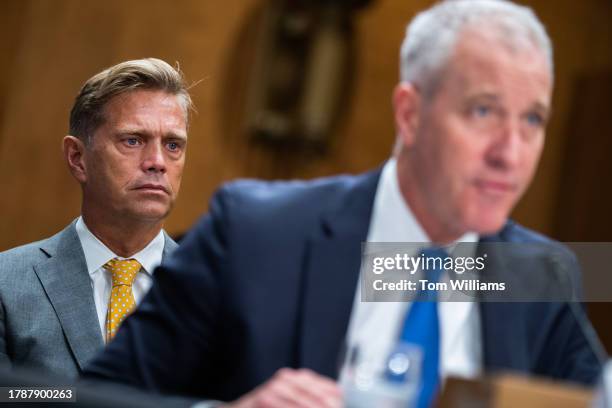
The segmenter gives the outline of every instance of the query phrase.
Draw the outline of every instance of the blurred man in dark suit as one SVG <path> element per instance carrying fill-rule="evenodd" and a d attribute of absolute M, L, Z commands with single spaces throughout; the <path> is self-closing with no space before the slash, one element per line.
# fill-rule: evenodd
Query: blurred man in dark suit
<path fill-rule="evenodd" d="M 123 62 L 98 73 L 87 81 L 76 98 L 70 117 L 70 134 L 63 139 L 64 156 L 70 171 L 82 188 L 81 216 L 53 237 L 0 253 L 0 366 L 24 367 L 41 372 L 75 378 L 92 356 L 114 337 L 116 329 L 150 288 L 154 268 L 178 246 L 161 228 L 177 197 L 184 165 L 188 118 L 191 102 L 182 74 L 162 60 L 150 58 Z"/>
<path fill-rule="evenodd" d="M 184 393 L 227 402 L 236 407 L 338 406 L 343 398 L 334 380 L 338 374 L 338 359 L 344 344 L 359 344 L 366 353 L 384 359 L 389 344 L 426 332 L 429 340 L 418 344 L 424 349 L 423 388 L 417 406 L 428 406 L 436 395 L 440 378 L 451 374 L 472 377 L 491 370 L 504 369 L 592 384 L 600 371 L 600 362 L 578 320 L 574 309 L 562 302 L 521 303 L 435 302 L 432 309 L 406 303 L 360 303 L 358 281 L 362 242 L 421 242 L 434 247 L 457 243 L 486 241 L 557 244 L 508 220 L 508 215 L 531 182 L 543 148 L 553 85 L 553 63 L 550 39 L 531 10 L 502 0 L 460 0 L 443 2 L 422 13 L 410 23 L 401 51 L 401 80 L 393 94 L 397 138 L 393 157 L 379 170 L 356 176 L 342 176 L 306 182 L 271 183 L 246 181 L 226 185 L 212 199 L 210 211 L 185 238 L 184 245 L 156 274 L 153 290 L 107 350 L 93 361 L 87 372 L 90 377 L 116 380 L 161 392 Z M 410 327 L 411 316 L 419 313 L 421 324 Z M 547 256 L 545 252 L 534 250 L 533 260 Z"/>

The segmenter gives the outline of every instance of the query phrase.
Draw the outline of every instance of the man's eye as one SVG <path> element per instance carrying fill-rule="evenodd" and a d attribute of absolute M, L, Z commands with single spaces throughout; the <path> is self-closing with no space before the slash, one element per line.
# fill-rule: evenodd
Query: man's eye
<path fill-rule="evenodd" d="M 543 116 L 538 113 L 529 113 L 526 117 L 528 124 L 532 126 L 539 127 L 543 126 L 543 125 L 545 121 L 543 117 Z"/>
<path fill-rule="evenodd" d="M 125 141 L 127 145 L 132 146 L 137 146 L 139 144 L 139 140 L 136 138 L 127 138 Z"/>
<path fill-rule="evenodd" d="M 472 110 L 473 115 L 476 117 L 486 117 L 491 114 L 492 110 L 491 107 L 484 105 L 476 105 Z"/>

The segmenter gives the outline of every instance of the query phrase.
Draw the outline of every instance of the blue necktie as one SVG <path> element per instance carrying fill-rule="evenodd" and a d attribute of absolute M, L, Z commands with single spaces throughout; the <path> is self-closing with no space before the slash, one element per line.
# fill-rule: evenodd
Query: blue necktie
<path fill-rule="evenodd" d="M 418 292 L 417 296 L 406 315 L 399 340 L 406 343 L 413 344 L 421 348 L 423 356 L 421 375 L 421 387 L 416 399 L 415 408 L 427 408 L 431 406 L 438 387 L 439 377 L 440 333 L 437 305 L 437 292 L 424 290 Z M 429 268 L 422 268 L 424 275 L 422 279 L 426 279 L 430 282 L 438 282 L 444 269 L 436 267 L 443 264 L 448 255 L 442 248 L 427 248 L 422 251 L 424 262 L 429 262 Z M 434 258 L 441 258 L 440 261 Z"/>

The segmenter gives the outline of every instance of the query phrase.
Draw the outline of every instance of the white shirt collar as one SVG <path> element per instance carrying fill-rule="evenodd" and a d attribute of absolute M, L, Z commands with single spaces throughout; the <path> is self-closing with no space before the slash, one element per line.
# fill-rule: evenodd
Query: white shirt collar
<path fill-rule="evenodd" d="M 87 266 L 88 272 L 91 275 L 97 271 L 112 258 L 127 259 L 117 255 L 103 243 L 89 230 L 81 216 L 77 219 L 76 226 L 76 231 L 83 249 Z M 161 263 L 165 240 L 163 230 L 162 229 L 147 246 L 137 253 L 128 258 L 135 259 L 142 265 L 142 269 L 151 276 L 155 267 Z"/>
<path fill-rule="evenodd" d="M 392 158 L 384 165 L 378 185 L 368 235 L 368 242 L 399 242 L 430 243 L 431 241 L 401 194 L 397 174 L 396 158 Z M 478 234 L 469 231 L 455 242 L 477 242 L 479 238 Z"/>

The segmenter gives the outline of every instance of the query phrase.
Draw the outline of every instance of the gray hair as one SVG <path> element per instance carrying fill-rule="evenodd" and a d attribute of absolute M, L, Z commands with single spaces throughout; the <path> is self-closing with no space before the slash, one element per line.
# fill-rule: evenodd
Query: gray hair
<path fill-rule="evenodd" d="M 507 0 L 446 0 L 418 14 L 407 27 L 400 54 L 400 68 L 401 80 L 419 86 L 427 95 L 435 91 L 436 84 L 462 32 L 468 27 L 483 26 L 493 29 L 495 33 L 500 35 L 501 40 L 514 49 L 523 49 L 533 45 L 544 53 L 549 62 L 551 75 L 554 69 L 552 45 L 544 27 L 530 8 L 517 5 Z"/>
<path fill-rule="evenodd" d="M 104 70 L 86 81 L 76 98 L 70 114 L 69 129 L 70 134 L 79 138 L 87 145 L 91 144 L 91 139 L 97 128 L 105 122 L 104 107 L 114 96 L 139 89 L 154 90 L 160 90 L 178 96 L 188 121 L 189 111 L 193 109 L 193 104 L 183 75 L 178 66 L 174 68 L 164 61 L 154 58 L 144 59 L 125 61 Z"/>

